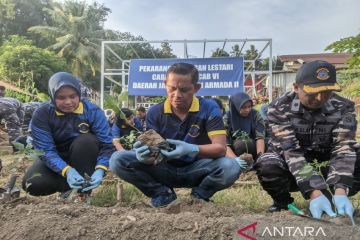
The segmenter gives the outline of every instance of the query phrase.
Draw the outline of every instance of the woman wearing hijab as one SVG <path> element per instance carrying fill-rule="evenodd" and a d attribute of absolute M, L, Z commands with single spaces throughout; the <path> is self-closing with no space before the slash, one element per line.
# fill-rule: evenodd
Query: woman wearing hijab
<path fill-rule="evenodd" d="M 248 153 L 253 155 L 253 159 L 258 159 L 256 158 L 265 152 L 265 128 L 263 119 L 260 114 L 260 113 L 253 109 L 253 102 L 249 95 L 243 92 L 240 92 L 231 96 L 229 101 L 228 124 L 228 131 L 227 135 L 228 147 L 227 155 L 230 157 L 235 157 L 240 155 L 244 153 Z"/>
<path fill-rule="evenodd" d="M 81 99 L 80 83 L 78 79 L 69 73 L 63 72 L 58 72 L 49 79 L 48 91 L 52 101 L 43 104 L 34 112 L 31 125 L 33 142 L 34 148 L 43 152 L 43 153 L 27 171 L 23 179 L 23 189 L 33 196 L 49 195 L 58 192 L 66 192 L 71 189 L 78 189 L 82 192 L 86 192 L 99 186 L 109 165 L 109 159 L 113 151 L 110 129 L 103 111 L 97 106 L 87 100 Z M 91 176 L 91 180 L 85 180 L 85 174 Z"/>

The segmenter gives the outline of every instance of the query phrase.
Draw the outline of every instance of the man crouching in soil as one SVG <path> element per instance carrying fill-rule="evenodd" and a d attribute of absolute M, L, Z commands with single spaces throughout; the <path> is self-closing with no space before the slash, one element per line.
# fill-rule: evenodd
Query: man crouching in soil
<path fill-rule="evenodd" d="M 269 105 L 268 117 L 270 129 L 270 145 L 268 151 L 260 157 L 254 166 L 262 186 L 273 197 L 274 203 L 267 211 L 272 212 L 288 209 L 288 205 L 294 201 L 289 192 L 300 190 L 305 199 L 309 199 L 310 211 L 313 217 L 320 218 L 324 212 L 331 217 L 337 216 L 332 209 L 332 202 L 335 206 L 338 214 L 353 216 L 354 208 L 348 196 L 355 195 L 360 189 L 360 158 L 358 145 L 355 139 L 356 123 L 354 107 L 354 103 L 334 93 L 334 91 L 340 91 L 340 87 L 336 81 L 336 69 L 332 64 L 319 60 L 303 64 L 297 73 L 293 91 L 287 93 Z M 315 161 L 327 164 L 321 169 L 322 175 L 310 169 L 309 175 L 303 174 L 307 165 Z"/>
<path fill-rule="evenodd" d="M 160 150 L 164 160 L 156 164 L 151 156 L 151 149 L 140 142 L 134 143 L 134 151 L 119 151 L 114 153 L 110 160 L 110 169 L 121 178 L 134 185 L 150 198 L 152 207 L 163 207 L 171 203 L 177 198 L 173 188 L 180 187 L 192 188 L 191 197 L 201 201 L 208 201 L 218 191 L 230 187 L 239 176 L 241 168 L 245 165 L 244 161 L 226 157 L 226 134 L 223 123 L 221 111 L 214 101 L 195 97 L 195 93 L 202 87 L 198 82 L 198 70 L 191 64 L 179 63 L 173 65 L 168 69 L 165 82 L 167 94 L 167 100 L 152 107 L 148 112 L 146 121 L 147 129 L 153 129 L 163 137 L 172 146 L 172 150 Z"/>

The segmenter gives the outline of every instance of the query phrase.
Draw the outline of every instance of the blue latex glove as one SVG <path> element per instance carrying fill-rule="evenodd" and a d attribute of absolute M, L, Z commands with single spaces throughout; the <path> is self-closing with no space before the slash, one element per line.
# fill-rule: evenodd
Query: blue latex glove
<path fill-rule="evenodd" d="M 96 169 L 92 175 L 91 178 L 90 182 L 90 186 L 86 187 L 87 188 L 82 189 L 82 192 L 85 192 L 98 187 L 102 182 L 104 176 L 104 172 L 105 173 L 103 169 Z"/>
<path fill-rule="evenodd" d="M 247 162 L 246 161 L 241 159 L 240 157 L 237 157 L 233 159 L 235 159 L 235 160 L 239 165 L 241 169 L 246 169 L 247 167 Z"/>
<path fill-rule="evenodd" d="M 85 183 L 85 179 L 73 168 L 69 168 L 66 173 L 67 181 L 70 187 L 74 189 L 81 189 L 83 184 Z"/>
<path fill-rule="evenodd" d="M 352 217 L 354 212 L 354 210 L 353 206 L 351 202 L 346 195 L 334 195 L 333 200 L 334 198 L 334 203 L 338 212 L 338 214 L 343 215 L 347 215 L 350 217 Z"/>
<path fill-rule="evenodd" d="M 138 141 L 134 143 L 133 147 L 134 151 L 135 149 L 136 157 L 138 160 L 139 161 L 146 164 L 153 164 L 153 162 L 149 162 L 148 160 L 150 157 L 150 150 L 148 146 L 147 145 L 141 146 L 143 144 L 139 141 Z"/>
<path fill-rule="evenodd" d="M 336 217 L 336 213 L 334 213 L 331 207 L 331 203 L 330 202 L 324 195 L 321 195 L 311 200 L 310 201 L 310 211 L 313 217 L 319 219 L 321 218 L 323 211 L 331 217 Z"/>
<path fill-rule="evenodd" d="M 199 152 L 199 148 L 197 145 L 184 142 L 184 141 L 170 139 L 166 139 L 167 142 L 176 146 L 175 150 L 169 152 L 165 150 L 161 150 L 161 153 L 167 158 L 172 159 L 176 159 L 186 155 L 191 157 L 195 157 Z"/>

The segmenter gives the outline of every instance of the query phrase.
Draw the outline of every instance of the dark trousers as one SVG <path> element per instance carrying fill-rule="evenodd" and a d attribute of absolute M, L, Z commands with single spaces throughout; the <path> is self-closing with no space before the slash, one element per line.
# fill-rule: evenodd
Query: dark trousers
<path fill-rule="evenodd" d="M 28 169 L 23 179 L 22 188 L 31 195 L 40 196 L 49 195 L 58 192 L 63 192 L 70 189 L 66 178 L 48 168 L 44 162 L 40 159 L 37 159 L 33 165 Z M 99 151 L 99 142 L 95 136 L 91 134 L 80 134 L 72 143 L 68 152 L 59 153 L 60 157 L 69 165 L 78 171 L 80 175 L 84 176 L 86 172 L 90 177 L 95 169 L 96 164 Z"/>
<path fill-rule="evenodd" d="M 288 166 L 284 158 L 277 154 L 269 152 L 262 155 L 257 161 L 254 165 L 254 169 L 255 169 L 260 182 L 263 188 L 272 198 L 276 202 L 281 204 L 286 205 L 293 202 L 293 198 L 291 197 L 290 192 L 294 192 L 299 191 L 298 186 L 294 177 L 289 170 Z M 353 185 L 350 189 L 349 196 L 355 195 L 360 189 L 360 153 L 358 150 L 357 154 L 357 158 L 354 171 L 354 180 Z M 328 172 L 328 168 L 322 169 L 322 173 L 326 179 Z"/>
<path fill-rule="evenodd" d="M 152 166 L 141 163 L 136 159 L 136 155 L 134 151 L 121 151 L 113 154 L 110 160 L 110 168 L 117 176 L 134 185 L 144 193 L 147 197 L 154 197 L 161 194 L 168 193 L 171 189 L 179 187 L 192 188 L 192 192 L 205 199 L 209 198 L 218 191 L 228 188 L 239 178 L 240 172 L 240 166 L 231 158 L 224 157 L 216 159 L 200 159 L 188 165 L 180 167 L 175 166 L 165 161 L 155 166 Z"/>

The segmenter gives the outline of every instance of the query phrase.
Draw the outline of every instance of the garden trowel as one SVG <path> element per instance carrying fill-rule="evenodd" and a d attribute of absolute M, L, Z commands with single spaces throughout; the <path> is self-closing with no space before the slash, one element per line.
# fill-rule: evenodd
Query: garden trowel
<path fill-rule="evenodd" d="M 7 184 L 3 187 L 0 188 L 0 203 L 4 203 L 9 201 L 20 197 L 20 189 L 15 186 L 17 176 L 13 175 L 10 178 L 10 179 Z"/>

